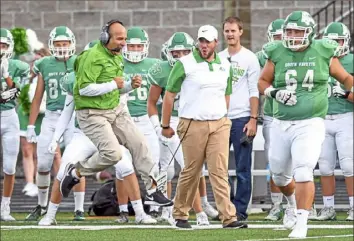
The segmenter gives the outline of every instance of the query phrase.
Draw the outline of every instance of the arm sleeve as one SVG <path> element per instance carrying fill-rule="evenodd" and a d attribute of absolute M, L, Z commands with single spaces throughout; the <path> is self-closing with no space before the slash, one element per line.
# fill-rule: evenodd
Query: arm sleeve
<path fill-rule="evenodd" d="M 232 86 L 233 70 L 231 66 L 230 65 L 230 69 L 229 73 L 230 72 L 229 76 L 227 80 L 227 85 L 225 93 L 225 95 L 231 95 L 232 93 Z"/>
<path fill-rule="evenodd" d="M 54 136 L 53 134 L 53 139 L 58 142 L 65 130 L 71 119 L 74 112 L 74 107 L 75 107 L 74 103 L 74 99 L 72 95 L 67 95 L 65 101 L 64 109 L 63 110 L 60 116 L 56 126 Z"/>
<path fill-rule="evenodd" d="M 166 88 L 166 90 L 173 93 L 177 93 L 180 92 L 182 84 L 186 76 L 183 64 L 179 61 L 177 61 L 174 65 L 169 76 L 168 81 Z"/>
<path fill-rule="evenodd" d="M 83 88 L 79 89 L 79 91 L 80 95 L 85 96 L 98 96 L 103 95 L 117 89 L 117 86 L 114 80 L 110 81 L 112 82 L 98 84 L 92 83 Z"/>
<path fill-rule="evenodd" d="M 260 66 L 258 60 L 256 56 L 253 57 L 255 58 L 252 58 L 250 66 L 248 69 L 248 88 L 250 96 L 251 99 L 251 97 L 255 97 L 259 98 L 259 93 L 257 83 L 258 85 L 258 81 L 260 74 Z"/>

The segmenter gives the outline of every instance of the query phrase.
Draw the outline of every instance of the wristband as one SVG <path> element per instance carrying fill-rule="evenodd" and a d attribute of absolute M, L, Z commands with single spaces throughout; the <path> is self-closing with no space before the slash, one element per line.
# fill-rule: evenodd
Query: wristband
<path fill-rule="evenodd" d="M 164 129 L 169 129 L 170 128 L 169 124 L 168 126 L 163 126 L 161 123 L 161 128 Z"/>
<path fill-rule="evenodd" d="M 258 120 L 258 117 L 252 116 L 249 117 L 256 120 Z"/>

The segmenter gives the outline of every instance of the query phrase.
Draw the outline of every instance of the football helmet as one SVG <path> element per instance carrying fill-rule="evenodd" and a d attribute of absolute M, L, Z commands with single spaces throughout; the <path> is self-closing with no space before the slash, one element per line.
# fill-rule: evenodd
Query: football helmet
<path fill-rule="evenodd" d="M 58 26 L 53 29 L 50 33 L 48 42 L 48 46 L 51 54 L 52 55 L 58 58 L 65 58 L 70 57 L 75 54 L 76 48 L 76 41 L 75 37 L 73 33 L 68 27 L 64 26 Z M 55 47 L 53 43 L 57 41 L 70 41 L 70 44 L 71 43 L 69 47 Z"/>
<path fill-rule="evenodd" d="M 283 35 L 283 30 L 282 28 L 285 21 L 284 19 L 277 19 L 275 20 L 269 24 L 267 32 L 268 41 L 270 42 L 274 41 L 274 35 Z"/>
<path fill-rule="evenodd" d="M 302 48 L 306 47 L 310 45 L 314 36 L 314 29 L 316 25 L 314 20 L 311 15 L 307 12 L 303 11 L 295 11 L 290 14 L 286 17 L 283 27 L 283 43 L 284 47 L 291 49 L 292 51 L 296 51 Z M 304 32 L 303 36 L 288 36 L 287 31 L 285 31 L 289 29 L 301 30 Z"/>
<path fill-rule="evenodd" d="M 323 35 L 323 39 L 324 38 L 335 40 L 343 39 L 344 43 L 343 44 L 338 46 L 336 55 L 338 56 L 342 56 L 347 54 L 350 50 L 350 34 L 349 30 L 346 25 L 340 22 L 333 22 L 328 25 L 324 31 Z"/>
<path fill-rule="evenodd" d="M 126 45 L 123 47 L 122 52 L 123 57 L 127 60 L 134 63 L 140 62 L 145 59 L 148 55 L 149 45 L 150 44 L 148 35 L 146 31 L 139 27 L 133 27 L 129 29 L 128 28 L 127 35 Z M 136 44 L 141 44 L 144 46 L 142 51 L 129 51 L 128 49 L 128 45 L 138 45 Z"/>
<path fill-rule="evenodd" d="M 170 65 L 173 66 L 177 59 L 175 59 L 172 55 L 171 51 L 184 50 L 188 50 L 193 51 L 194 45 L 194 41 L 192 37 L 188 34 L 184 32 L 177 32 L 173 34 L 167 42 L 166 53 L 167 59 Z"/>
<path fill-rule="evenodd" d="M 8 45 L 8 48 L 6 49 L 1 49 L 0 52 L 1 58 L 5 58 L 9 59 L 12 57 L 14 48 L 14 42 L 13 37 L 11 33 L 8 29 L 2 28 L 0 30 L 0 42 Z"/>
<path fill-rule="evenodd" d="M 164 61 L 167 61 L 167 42 L 165 42 L 162 46 L 160 54 L 160 58 Z"/>

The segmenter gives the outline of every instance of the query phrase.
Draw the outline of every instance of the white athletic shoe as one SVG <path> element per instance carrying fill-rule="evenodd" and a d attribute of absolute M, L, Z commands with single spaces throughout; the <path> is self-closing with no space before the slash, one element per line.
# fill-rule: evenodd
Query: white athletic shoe
<path fill-rule="evenodd" d="M 207 216 L 205 212 L 200 212 L 202 213 L 199 213 L 195 216 L 197 216 L 197 225 L 200 226 L 209 226 L 208 216 Z"/>
<path fill-rule="evenodd" d="M 47 214 L 38 222 L 39 227 L 40 226 L 46 226 L 57 225 L 57 223 L 54 217 L 52 217 Z"/>
<path fill-rule="evenodd" d="M 313 205 L 310 211 L 309 212 L 308 220 L 317 220 L 317 212 L 314 205 Z"/>
<path fill-rule="evenodd" d="M 219 214 L 218 211 L 213 208 L 210 204 L 210 203 L 203 204 L 202 202 L 202 208 L 205 213 L 208 217 L 213 218 L 213 219 L 218 217 Z"/>
<path fill-rule="evenodd" d="M 319 213 L 319 214 L 316 219 L 316 220 L 320 221 L 335 220 L 336 220 L 336 213 L 333 207 L 324 207 Z"/>
<path fill-rule="evenodd" d="M 16 221 L 15 218 L 10 215 L 10 208 L 9 204 L 7 205 L 1 205 L 1 211 L 0 220 L 3 221 Z"/>
<path fill-rule="evenodd" d="M 162 213 L 160 217 L 160 221 L 168 222 L 170 225 L 174 225 L 175 224 L 175 220 L 173 218 L 172 214 L 173 206 L 169 207 L 162 207 Z"/>
<path fill-rule="evenodd" d="M 135 223 L 138 224 L 156 224 L 157 222 L 157 220 L 153 218 L 149 215 L 148 215 L 145 213 L 143 213 L 143 214 L 135 216 Z"/>
<path fill-rule="evenodd" d="M 352 207 L 348 212 L 348 218 L 347 216 L 346 221 L 354 221 L 354 208 Z"/>
<path fill-rule="evenodd" d="M 295 225 L 297 221 L 296 208 L 290 207 L 289 207 L 285 209 L 284 213 L 283 224 L 286 229 L 292 229 Z"/>
<path fill-rule="evenodd" d="M 308 230 L 307 224 L 300 224 L 298 221 L 292 231 L 289 235 L 288 237 L 291 238 L 306 238 L 307 234 L 307 230 Z"/>
<path fill-rule="evenodd" d="M 25 189 L 25 195 L 32 197 L 34 197 L 38 196 L 38 188 L 35 184 L 31 183 L 27 183 L 24 189 L 23 188 L 23 192 Z"/>

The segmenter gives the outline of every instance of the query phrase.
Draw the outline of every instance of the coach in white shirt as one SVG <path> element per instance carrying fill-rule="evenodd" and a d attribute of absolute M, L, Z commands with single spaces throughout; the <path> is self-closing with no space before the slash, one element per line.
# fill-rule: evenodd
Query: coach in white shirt
<path fill-rule="evenodd" d="M 252 190 L 251 175 L 251 165 L 252 143 L 241 143 L 240 139 L 245 135 L 252 137 L 256 136 L 257 126 L 257 118 L 259 102 L 259 94 L 257 84 L 260 72 L 260 66 L 256 55 L 246 48 L 241 45 L 240 38 L 243 32 L 243 23 L 238 17 L 227 17 L 223 23 L 223 31 L 225 39 L 228 45 L 226 49 L 219 53 L 220 58 L 225 58 L 231 63 L 233 71 L 232 91 L 229 108 L 228 115 L 232 122 L 230 137 L 230 145 L 233 144 L 236 165 L 237 185 L 236 195 L 232 201 L 236 207 L 238 220 L 244 220 L 248 217 L 246 212 L 251 195 Z"/>

